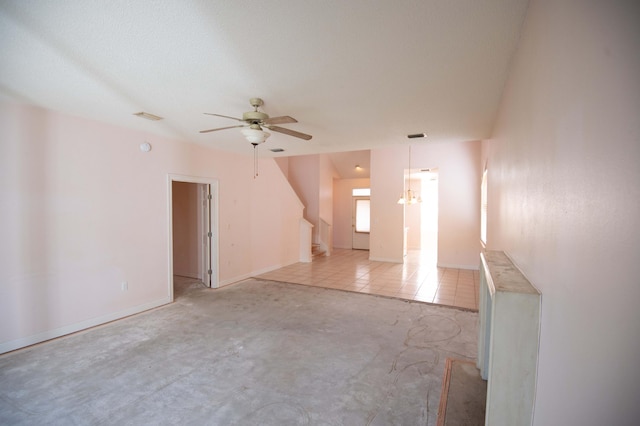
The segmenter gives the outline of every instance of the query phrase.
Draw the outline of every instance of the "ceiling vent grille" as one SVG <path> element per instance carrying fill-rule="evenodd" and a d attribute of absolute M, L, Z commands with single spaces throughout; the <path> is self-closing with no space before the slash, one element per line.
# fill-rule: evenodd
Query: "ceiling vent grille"
<path fill-rule="evenodd" d="M 407 135 L 407 137 L 412 139 L 415 138 L 422 138 L 427 137 L 427 134 L 425 133 L 419 133 L 415 134 L 411 134 Z"/>

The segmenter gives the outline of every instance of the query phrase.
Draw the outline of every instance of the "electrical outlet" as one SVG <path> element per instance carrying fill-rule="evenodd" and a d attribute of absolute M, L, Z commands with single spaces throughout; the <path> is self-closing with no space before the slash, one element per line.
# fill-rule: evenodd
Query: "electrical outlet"
<path fill-rule="evenodd" d="M 121 284 L 121 290 L 123 291 L 127 291 L 128 289 L 128 283 L 127 281 L 123 281 Z"/>

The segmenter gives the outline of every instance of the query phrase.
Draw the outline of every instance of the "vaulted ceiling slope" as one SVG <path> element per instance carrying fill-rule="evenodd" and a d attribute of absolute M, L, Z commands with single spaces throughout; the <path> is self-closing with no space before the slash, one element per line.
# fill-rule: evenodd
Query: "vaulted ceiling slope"
<path fill-rule="evenodd" d="M 264 147 L 285 149 L 281 156 L 367 149 L 404 142 L 408 133 L 427 132 L 430 141 L 473 140 L 489 136 L 526 11 L 528 0 L 322 0 L 236 0 L 232 1 L 168 0 L 108 1 L 100 0 L 0 0 L 0 98 L 30 103 L 58 111 L 211 146 L 218 149 L 251 154 L 251 147 L 236 128 L 200 135 L 199 130 L 238 124 L 232 120 L 202 114 L 208 112 L 237 117 L 250 110 L 249 99 L 258 96 L 266 102 L 261 109 L 271 116 L 291 115 L 300 122 L 281 126 L 313 135 L 313 140 L 305 141 L 274 132 Z M 131 115 L 141 110 L 164 117 L 163 121 L 151 122 Z"/>

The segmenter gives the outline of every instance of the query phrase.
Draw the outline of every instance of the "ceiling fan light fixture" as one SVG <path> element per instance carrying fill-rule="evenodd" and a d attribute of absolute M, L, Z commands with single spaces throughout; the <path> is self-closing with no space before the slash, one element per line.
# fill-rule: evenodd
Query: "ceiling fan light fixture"
<path fill-rule="evenodd" d="M 255 128 L 252 126 L 250 127 L 241 129 L 242 133 L 249 142 L 253 144 L 254 143 L 259 144 L 265 142 L 270 135 L 270 133 L 264 131 L 259 128 Z"/>

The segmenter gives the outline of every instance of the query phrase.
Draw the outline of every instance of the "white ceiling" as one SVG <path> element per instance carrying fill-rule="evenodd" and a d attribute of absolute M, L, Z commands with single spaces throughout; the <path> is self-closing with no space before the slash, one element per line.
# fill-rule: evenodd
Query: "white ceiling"
<path fill-rule="evenodd" d="M 250 109 L 249 97 L 261 97 L 266 102 L 262 110 L 272 116 L 291 115 L 300 122 L 283 126 L 314 135 L 310 142 L 273 132 L 261 149 L 261 155 L 281 156 L 368 149 L 407 141 L 406 134 L 424 132 L 430 136 L 419 141 L 474 140 L 489 137 L 528 0 L 238 0 L 230 1 L 164 0 L 109 1 L 101 0 L 0 0 L 0 96 L 76 115 L 252 156 L 252 148 L 236 128 L 202 135 L 199 130 L 238 124 L 232 120 L 204 115 L 205 111 L 238 117 Z M 131 115 L 143 110 L 166 118 L 154 123 Z M 272 154 L 268 149 L 285 148 L 283 154 Z"/>

